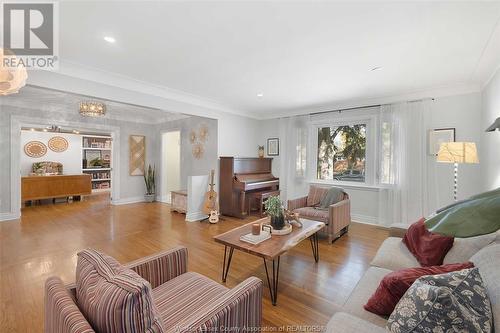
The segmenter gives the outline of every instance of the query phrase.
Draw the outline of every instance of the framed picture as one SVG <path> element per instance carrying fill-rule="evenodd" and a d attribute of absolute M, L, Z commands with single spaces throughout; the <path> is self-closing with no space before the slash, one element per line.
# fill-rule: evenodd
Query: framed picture
<path fill-rule="evenodd" d="M 278 156 L 279 154 L 279 138 L 270 138 L 268 139 L 267 140 L 267 155 L 270 156 Z"/>
<path fill-rule="evenodd" d="M 141 135 L 129 135 L 129 174 L 132 176 L 143 176 L 145 167 L 145 136 Z"/>
<path fill-rule="evenodd" d="M 434 129 L 429 131 L 429 155 L 437 156 L 439 149 L 441 143 L 450 142 L 455 142 L 456 137 L 455 136 L 455 128 L 442 128 L 438 129 Z"/>

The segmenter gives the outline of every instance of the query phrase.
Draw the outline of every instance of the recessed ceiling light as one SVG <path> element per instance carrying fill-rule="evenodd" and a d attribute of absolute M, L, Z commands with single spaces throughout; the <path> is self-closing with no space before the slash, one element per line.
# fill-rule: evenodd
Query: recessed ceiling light
<path fill-rule="evenodd" d="M 263 93 L 259 93 L 258 92 L 257 97 L 263 97 L 264 96 Z"/>
<path fill-rule="evenodd" d="M 109 36 L 105 36 L 104 39 L 106 42 L 111 43 L 115 43 L 116 41 L 117 40 L 113 37 Z"/>
<path fill-rule="evenodd" d="M 374 67 L 370 70 L 373 71 L 377 71 L 382 69 L 382 67 L 381 66 L 378 66 Z"/>

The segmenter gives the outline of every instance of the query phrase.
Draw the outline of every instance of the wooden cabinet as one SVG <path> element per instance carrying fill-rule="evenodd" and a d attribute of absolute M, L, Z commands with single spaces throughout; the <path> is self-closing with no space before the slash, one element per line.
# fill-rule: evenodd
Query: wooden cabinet
<path fill-rule="evenodd" d="M 23 202 L 35 200 L 64 197 L 78 197 L 75 199 L 79 199 L 81 195 L 87 195 L 91 194 L 92 187 L 91 184 L 91 175 L 87 174 L 82 174 L 80 175 L 61 175 L 39 176 L 29 176 L 21 178 L 21 198 Z"/>

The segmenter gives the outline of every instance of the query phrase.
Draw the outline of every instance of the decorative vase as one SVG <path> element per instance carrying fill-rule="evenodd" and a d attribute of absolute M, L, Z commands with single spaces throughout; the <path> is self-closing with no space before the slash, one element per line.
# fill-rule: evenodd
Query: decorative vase
<path fill-rule="evenodd" d="M 146 194 L 144 195 L 145 201 L 145 202 L 149 202 L 150 203 L 155 201 L 155 194 Z"/>
<path fill-rule="evenodd" d="M 271 226 L 276 230 L 280 230 L 284 227 L 285 223 L 285 219 L 283 214 L 281 214 L 277 216 L 271 216 Z"/>
<path fill-rule="evenodd" d="M 259 158 L 263 158 L 264 156 L 264 146 L 258 146 L 258 156 Z"/>

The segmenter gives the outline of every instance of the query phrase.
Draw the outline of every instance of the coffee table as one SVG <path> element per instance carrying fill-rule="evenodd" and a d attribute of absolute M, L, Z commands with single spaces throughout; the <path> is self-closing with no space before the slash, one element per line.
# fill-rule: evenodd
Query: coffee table
<path fill-rule="evenodd" d="M 286 235 L 274 235 L 269 239 L 259 244 L 255 245 L 241 241 L 240 237 L 251 232 L 252 224 L 266 222 L 269 218 L 264 218 L 244 225 L 214 237 L 215 241 L 224 245 L 224 254 L 222 276 L 222 281 L 225 282 L 228 274 L 233 254 L 235 249 L 263 258 L 270 295 L 273 305 L 277 304 L 279 273 L 280 256 L 292 248 L 305 239 L 309 238 L 311 245 L 314 259 L 316 263 L 319 261 L 319 254 L 318 237 L 317 232 L 326 225 L 322 222 L 305 219 L 300 219 L 303 225 L 302 229 L 294 226 L 292 232 Z M 267 260 L 272 261 L 272 281 L 270 278 L 267 264 Z"/>

